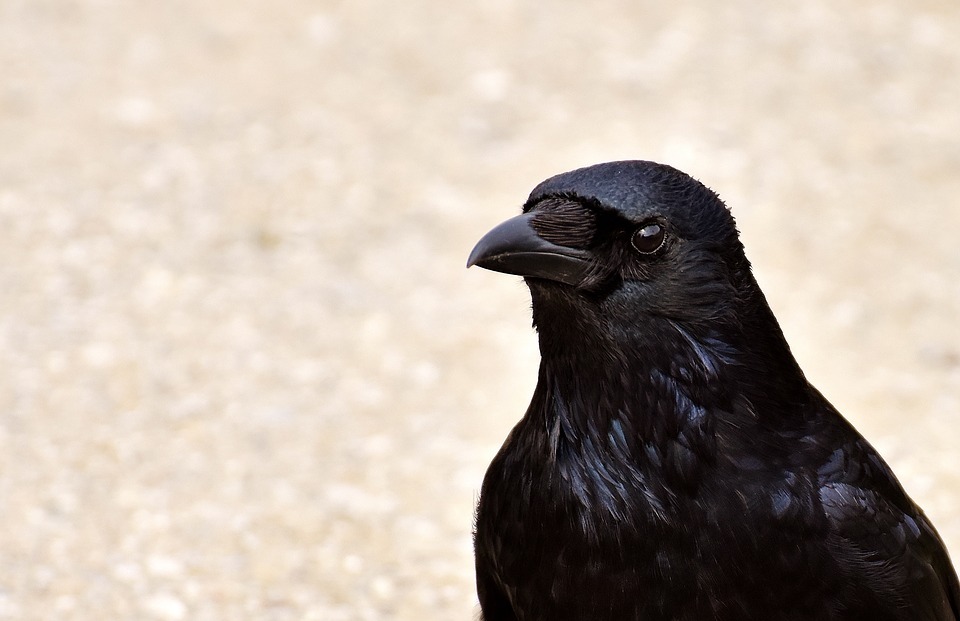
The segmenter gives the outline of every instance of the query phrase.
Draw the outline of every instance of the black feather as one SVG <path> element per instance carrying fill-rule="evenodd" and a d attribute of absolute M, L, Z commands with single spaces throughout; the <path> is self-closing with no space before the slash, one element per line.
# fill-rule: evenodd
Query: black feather
<path fill-rule="evenodd" d="M 649 162 L 614 162 L 558 175 L 538 185 L 524 207 L 538 236 L 557 246 L 589 251 L 590 269 L 577 285 L 528 277 L 542 359 L 532 403 L 491 464 L 484 481 L 477 512 L 475 538 L 478 593 L 485 621 L 878 620 L 957 620 L 958 582 L 940 537 L 922 512 L 908 497 L 879 455 L 804 378 L 751 272 L 730 213 L 713 191 L 673 168 Z M 644 255 L 631 249 L 630 236 L 649 221 L 665 227 L 665 244 L 655 253 Z"/>
<path fill-rule="evenodd" d="M 595 211 L 577 201 L 558 198 L 547 198 L 537 204 L 532 223 L 534 229 L 540 237 L 552 243 L 565 247 L 585 249 L 590 247 L 597 232 L 597 219 Z"/>

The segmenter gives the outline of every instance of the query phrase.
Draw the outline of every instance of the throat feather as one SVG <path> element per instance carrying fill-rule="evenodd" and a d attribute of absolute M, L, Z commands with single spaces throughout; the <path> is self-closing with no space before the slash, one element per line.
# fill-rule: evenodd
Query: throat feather
<path fill-rule="evenodd" d="M 580 512 L 601 516 L 616 523 L 643 515 L 666 520 L 670 508 L 680 496 L 695 494 L 705 470 L 716 463 L 716 445 L 710 404 L 698 402 L 685 384 L 684 374 L 670 369 L 617 368 L 615 372 L 598 373 L 599 369 L 591 369 L 593 381 L 586 382 L 583 375 L 564 365 L 550 365 L 545 360 L 538 389 L 549 391 L 542 401 L 548 460 L 559 491 L 570 499 Z"/>

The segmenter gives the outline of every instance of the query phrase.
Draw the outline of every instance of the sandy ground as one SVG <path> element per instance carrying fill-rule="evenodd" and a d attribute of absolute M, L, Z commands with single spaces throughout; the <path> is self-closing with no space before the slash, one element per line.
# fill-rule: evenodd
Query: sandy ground
<path fill-rule="evenodd" d="M 469 620 L 475 611 L 470 536 L 472 506 L 486 465 L 530 398 L 538 357 L 521 280 L 462 267 L 473 244 L 489 227 L 516 212 L 532 185 L 550 174 L 609 159 L 644 158 L 672 163 L 717 189 L 733 209 L 761 283 L 808 375 L 882 451 L 960 557 L 960 201 L 960 5 L 952 1 L 810 1 L 783 11 L 750 2 L 556 2 L 497 0 L 472 7 L 435 2 L 121 2 L 114 0 L 0 0 L 0 619 Z"/>

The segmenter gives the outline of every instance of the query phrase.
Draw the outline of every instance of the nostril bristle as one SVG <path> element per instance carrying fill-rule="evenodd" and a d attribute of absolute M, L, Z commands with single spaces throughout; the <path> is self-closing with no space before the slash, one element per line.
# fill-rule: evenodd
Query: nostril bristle
<path fill-rule="evenodd" d="M 563 198 L 548 198 L 539 202 L 533 209 L 533 215 L 532 226 L 539 236 L 550 243 L 572 248 L 587 249 L 592 243 L 597 231 L 597 218 L 593 210 L 578 202 Z"/>

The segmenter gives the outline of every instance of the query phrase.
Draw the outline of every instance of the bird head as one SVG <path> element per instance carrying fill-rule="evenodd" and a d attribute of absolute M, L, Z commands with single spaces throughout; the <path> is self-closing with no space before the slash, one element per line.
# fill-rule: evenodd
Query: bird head
<path fill-rule="evenodd" d="M 669 166 L 647 161 L 623 161 L 601 164 L 564 173 L 545 180 L 534 189 L 520 214 L 489 231 L 474 247 L 467 264 L 524 277 L 532 292 L 534 319 L 542 338 L 544 330 L 622 335 L 640 331 L 649 340 L 658 323 L 671 322 L 693 335 L 714 331 L 736 330 L 744 316 L 743 306 L 761 295 L 751 274 L 732 215 L 716 194 L 693 178 Z"/>

